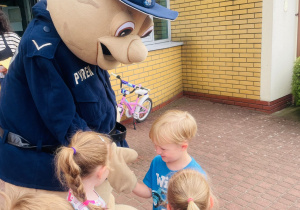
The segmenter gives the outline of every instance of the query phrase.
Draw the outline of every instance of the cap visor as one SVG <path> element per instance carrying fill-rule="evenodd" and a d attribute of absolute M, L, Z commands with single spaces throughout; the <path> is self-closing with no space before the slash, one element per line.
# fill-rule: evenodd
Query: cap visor
<path fill-rule="evenodd" d="M 157 18 L 164 19 L 175 20 L 177 17 L 179 12 L 171 10 L 156 3 L 154 7 L 150 8 L 146 8 L 133 3 L 127 0 L 120 0 L 120 1 L 128 6 L 129 6 L 139 11 L 153 16 Z"/>

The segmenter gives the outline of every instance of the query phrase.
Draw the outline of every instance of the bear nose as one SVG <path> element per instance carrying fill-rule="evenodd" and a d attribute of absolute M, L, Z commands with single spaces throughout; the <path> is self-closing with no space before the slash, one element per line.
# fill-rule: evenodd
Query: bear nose
<path fill-rule="evenodd" d="M 128 59 L 131 63 L 135 63 L 140 62 L 146 59 L 147 55 L 148 55 L 148 51 L 144 44 L 142 43 L 141 39 L 133 39 L 128 48 Z"/>

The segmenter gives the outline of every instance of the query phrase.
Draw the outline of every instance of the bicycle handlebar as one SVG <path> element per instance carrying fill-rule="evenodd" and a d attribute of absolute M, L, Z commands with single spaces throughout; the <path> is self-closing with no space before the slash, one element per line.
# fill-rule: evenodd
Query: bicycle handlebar
<path fill-rule="evenodd" d="M 116 77 L 116 78 L 120 80 L 120 88 L 122 88 L 122 84 L 127 85 L 129 87 L 135 88 L 134 89 L 134 90 L 129 93 L 135 92 L 133 91 L 138 88 L 143 89 L 150 91 L 150 89 L 144 88 L 144 87 L 132 84 L 124 80 L 122 80 L 120 75 L 117 75 L 113 73 L 110 74 Z"/>
<path fill-rule="evenodd" d="M 121 79 L 121 77 L 120 76 L 113 73 L 110 74 L 116 77 L 116 78 Z"/>

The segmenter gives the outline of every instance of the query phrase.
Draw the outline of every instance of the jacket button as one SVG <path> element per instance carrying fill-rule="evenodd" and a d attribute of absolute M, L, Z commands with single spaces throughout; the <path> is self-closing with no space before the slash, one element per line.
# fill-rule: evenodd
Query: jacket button
<path fill-rule="evenodd" d="M 52 30 L 47 26 L 44 26 L 43 28 L 44 32 L 48 33 Z"/>

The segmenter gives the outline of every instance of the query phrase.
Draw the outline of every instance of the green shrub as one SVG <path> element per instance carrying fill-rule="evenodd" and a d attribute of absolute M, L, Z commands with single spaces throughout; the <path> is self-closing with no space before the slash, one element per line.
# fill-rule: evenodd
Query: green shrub
<path fill-rule="evenodd" d="M 293 69 L 292 84 L 292 92 L 294 99 L 294 103 L 296 106 L 300 106 L 300 57 L 298 57 L 295 62 L 294 65 Z"/>

